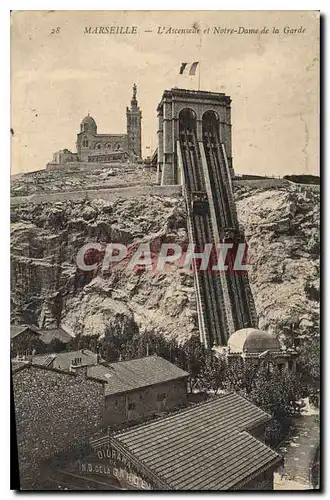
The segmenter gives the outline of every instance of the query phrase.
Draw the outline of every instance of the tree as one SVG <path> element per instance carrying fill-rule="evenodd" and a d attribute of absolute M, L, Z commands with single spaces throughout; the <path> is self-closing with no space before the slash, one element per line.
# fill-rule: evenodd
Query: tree
<path fill-rule="evenodd" d="M 302 396 L 301 383 L 297 374 L 279 370 L 275 367 L 271 370 L 264 368 L 259 369 L 251 391 L 249 394 L 249 399 L 258 406 L 270 414 L 280 422 L 282 422 L 293 416 L 296 416 L 300 414 L 302 407 L 300 403 Z"/>
<path fill-rule="evenodd" d="M 205 359 L 205 364 L 201 374 L 201 387 L 207 391 L 213 391 L 216 395 L 221 387 L 222 389 L 225 378 L 226 370 L 226 361 L 223 357 L 219 357 L 211 352 L 206 354 Z"/>
<path fill-rule="evenodd" d="M 229 391 L 234 391 L 245 397 L 271 415 L 273 419 L 266 428 L 265 438 L 268 442 L 273 444 L 279 441 L 287 431 L 291 423 L 291 418 L 300 414 L 302 408 L 301 399 L 303 395 L 299 374 L 279 370 L 276 366 L 269 364 L 266 366 L 260 366 L 244 363 L 240 360 L 228 364 L 225 374 L 225 378 L 223 386 Z"/>
<path fill-rule="evenodd" d="M 197 337 L 192 337 L 184 343 L 182 347 L 183 351 L 184 363 L 184 369 L 189 372 L 188 384 L 191 393 L 198 384 L 199 384 L 202 374 L 205 368 L 206 354 L 206 350 Z"/>
<path fill-rule="evenodd" d="M 96 352 L 99 343 L 97 335 L 83 335 L 79 334 L 72 338 L 68 344 L 66 344 L 66 349 L 69 351 L 73 350 L 88 349 L 94 352 Z"/>
<path fill-rule="evenodd" d="M 253 364 L 249 363 L 245 363 L 242 359 L 237 359 L 239 360 L 231 361 L 227 364 L 225 373 L 224 382 L 224 386 L 226 390 L 231 391 L 237 392 L 245 396 L 249 395 L 252 390 L 258 371 L 258 367 Z"/>
<path fill-rule="evenodd" d="M 57 353 L 62 352 L 66 350 L 66 345 L 58 339 L 56 338 L 55 338 L 47 345 L 46 350 L 49 353 Z"/>
<path fill-rule="evenodd" d="M 113 327 L 114 326 L 109 326 L 106 330 L 104 337 L 100 343 L 100 354 L 105 360 L 109 362 L 113 361 L 117 361 L 123 353 L 124 346 L 129 345 L 133 341 L 135 333 L 134 328 L 130 329 L 125 329 L 122 331 Z"/>
<path fill-rule="evenodd" d="M 304 343 L 301 347 L 299 356 L 297 360 L 297 368 L 301 376 L 302 382 L 306 390 L 306 394 L 310 397 L 311 401 L 315 406 L 319 407 L 320 393 L 320 337 L 315 335 L 312 338 L 306 339 Z"/>
<path fill-rule="evenodd" d="M 288 423 L 277 421 L 279 420 L 273 419 L 267 424 L 265 431 L 264 439 L 265 437 L 265 442 L 272 446 L 276 446 L 279 442 L 280 443 L 283 438 L 287 433 L 288 429 Z"/>

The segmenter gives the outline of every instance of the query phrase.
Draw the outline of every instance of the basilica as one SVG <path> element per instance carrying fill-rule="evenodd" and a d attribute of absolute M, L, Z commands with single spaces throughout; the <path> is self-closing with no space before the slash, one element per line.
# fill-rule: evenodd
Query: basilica
<path fill-rule="evenodd" d="M 112 134 L 108 134 L 98 133 L 96 122 L 93 117 L 88 114 L 82 121 L 80 125 L 80 130 L 77 135 L 77 139 L 76 144 L 77 152 L 73 153 L 68 149 L 61 150 L 54 153 L 52 162 L 47 165 L 63 165 L 69 163 L 84 162 L 97 162 L 106 163 L 114 161 L 123 161 L 139 159 L 142 155 L 141 144 L 141 126 L 142 114 L 137 102 L 137 87 L 135 83 L 133 86 L 133 93 L 130 107 L 126 107 L 126 112 L 127 128 L 126 133 Z"/>

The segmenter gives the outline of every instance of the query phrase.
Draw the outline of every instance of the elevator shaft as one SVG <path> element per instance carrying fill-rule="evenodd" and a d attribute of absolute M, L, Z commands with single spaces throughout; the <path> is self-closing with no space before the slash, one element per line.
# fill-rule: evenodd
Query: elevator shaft
<path fill-rule="evenodd" d="M 187 206 L 189 239 L 199 251 L 203 251 L 206 244 L 211 244 L 214 250 L 218 243 L 224 243 L 230 241 L 237 250 L 239 243 L 244 242 L 244 238 L 239 226 L 225 149 L 220 140 L 217 123 L 213 120 L 203 122 L 203 142 L 198 143 L 196 132 L 196 121 L 192 114 L 186 113 L 179 122 L 179 155 L 182 161 L 184 192 Z M 240 328 L 249 327 L 257 327 L 257 316 L 247 274 L 234 272 L 232 257 L 228 257 L 229 272 L 213 272 L 210 267 L 205 270 L 201 269 L 193 262 L 200 333 L 202 342 L 211 349 L 213 345 L 226 345 L 229 335 Z"/>

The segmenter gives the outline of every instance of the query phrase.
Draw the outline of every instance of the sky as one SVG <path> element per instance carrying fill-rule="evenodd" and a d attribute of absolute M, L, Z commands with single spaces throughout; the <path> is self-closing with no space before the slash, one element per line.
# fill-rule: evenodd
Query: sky
<path fill-rule="evenodd" d="M 282 11 L 180 11 L 171 12 L 153 11 L 21 11 L 12 13 L 11 42 L 11 80 L 12 174 L 43 169 L 55 151 L 65 148 L 76 151 L 75 142 L 81 120 L 89 113 L 96 121 L 99 133 L 126 133 L 126 106 L 130 105 L 133 82 L 138 86 L 137 98 L 142 112 L 142 147 L 144 156 L 157 147 L 157 120 L 156 109 L 164 90 L 176 86 L 181 88 L 198 89 L 199 74 L 193 77 L 179 75 L 181 62 L 200 61 L 200 89 L 225 93 L 232 97 L 232 124 L 233 162 L 236 173 L 282 176 L 286 174 L 319 174 L 319 16 L 317 12 Z M 96 26 L 136 27 L 137 34 L 86 34 L 83 29 Z M 226 30 L 259 29 L 259 34 L 233 33 L 214 34 L 214 27 Z M 199 33 L 163 33 L 169 29 L 200 29 Z M 302 33 L 283 33 L 302 26 Z M 268 33 L 260 34 L 261 29 L 269 29 Z"/>

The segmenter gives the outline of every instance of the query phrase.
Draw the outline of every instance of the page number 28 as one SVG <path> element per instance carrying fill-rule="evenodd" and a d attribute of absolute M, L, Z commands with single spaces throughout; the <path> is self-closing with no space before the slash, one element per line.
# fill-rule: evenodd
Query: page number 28
<path fill-rule="evenodd" d="M 57 28 L 52 28 L 50 32 L 50 34 L 55 35 L 55 34 L 59 34 L 60 32 L 60 27 L 55 27 Z"/>

